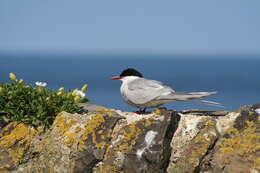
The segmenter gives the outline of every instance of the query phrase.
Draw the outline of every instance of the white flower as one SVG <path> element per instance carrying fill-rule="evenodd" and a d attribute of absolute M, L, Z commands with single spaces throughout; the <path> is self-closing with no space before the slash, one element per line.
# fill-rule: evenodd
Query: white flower
<path fill-rule="evenodd" d="M 41 82 L 37 81 L 35 84 L 40 87 L 45 87 L 47 84 L 45 82 Z"/>
<path fill-rule="evenodd" d="M 76 89 L 73 91 L 74 94 L 81 97 L 85 97 L 85 93 L 83 91 Z"/>
<path fill-rule="evenodd" d="M 256 109 L 255 108 L 255 112 L 259 115 L 260 115 L 260 108 Z"/>

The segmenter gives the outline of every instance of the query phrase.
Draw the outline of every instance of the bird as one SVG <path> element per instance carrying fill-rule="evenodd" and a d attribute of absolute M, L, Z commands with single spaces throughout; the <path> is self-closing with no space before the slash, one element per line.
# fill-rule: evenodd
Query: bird
<path fill-rule="evenodd" d="M 140 72 L 133 68 L 128 68 L 123 70 L 119 76 L 115 76 L 109 79 L 114 80 L 121 80 L 122 82 L 120 89 L 121 95 L 124 101 L 131 106 L 138 108 L 140 110 L 135 112 L 141 115 L 145 113 L 147 108 L 155 108 L 167 103 L 179 101 L 187 101 L 198 100 L 210 95 L 218 93 L 216 91 L 210 92 L 190 92 L 186 93 L 180 92 L 175 92 L 173 89 L 159 81 L 147 79 L 143 77 L 143 76 Z M 214 104 L 218 105 L 220 103 L 209 101 L 205 101 L 205 103 Z"/>

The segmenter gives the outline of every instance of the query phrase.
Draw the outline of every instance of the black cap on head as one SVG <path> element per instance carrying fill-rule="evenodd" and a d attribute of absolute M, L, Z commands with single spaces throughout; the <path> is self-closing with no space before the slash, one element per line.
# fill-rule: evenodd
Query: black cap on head
<path fill-rule="evenodd" d="M 143 77 L 143 75 L 139 72 L 136 70 L 132 68 L 129 68 L 125 70 L 120 74 L 120 77 L 133 76 Z"/>

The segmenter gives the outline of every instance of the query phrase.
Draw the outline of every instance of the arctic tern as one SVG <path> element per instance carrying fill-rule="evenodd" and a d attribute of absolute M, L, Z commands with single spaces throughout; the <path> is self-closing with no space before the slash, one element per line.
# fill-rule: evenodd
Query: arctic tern
<path fill-rule="evenodd" d="M 129 68 L 121 72 L 120 76 L 111 77 L 111 80 L 121 80 L 122 82 L 120 89 L 121 94 L 125 102 L 132 106 L 141 109 L 136 113 L 145 113 L 146 108 L 158 107 L 163 104 L 178 101 L 188 101 L 200 99 L 204 97 L 208 96 L 212 94 L 216 94 L 218 92 L 194 92 L 184 93 L 176 92 L 171 88 L 158 81 L 154 80 L 145 79 L 141 73 L 136 70 L 132 68 Z M 214 104 L 220 104 L 218 103 L 209 101 L 205 101 L 205 103 Z"/>

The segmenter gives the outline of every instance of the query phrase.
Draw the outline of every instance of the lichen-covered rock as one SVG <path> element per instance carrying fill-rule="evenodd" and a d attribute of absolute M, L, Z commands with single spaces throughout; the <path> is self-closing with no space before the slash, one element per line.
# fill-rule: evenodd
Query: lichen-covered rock
<path fill-rule="evenodd" d="M 56 118 L 50 130 L 34 141 L 33 146 L 28 153 L 28 157 L 24 160 L 24 164 L 21 164 L 16 172 L 31 173 L 46 172 L 69 173 L 73 172 L 77 173 L 84 172 L 91 172 L 91 170 L 95 165 L 99 161 L 103 159 L 106 149 L 110 144 L 112 130 L 118 120 L 122 118 L 115 113 L 107 109 L 103 109 L 98 111 L 83 115 L 79 114 L 71 114 L 64 112 L 60 113 Z"/>
<path fill-rule="evenodd" d="M 0 129 L 0 173 L 12 172 L 13 173 L 36 173 L 40 172 L 53 173 L 149 173 L 217 173 L 221 172 L 228 173 L 260 173 L 260 104 L 249 106 L 243 106 L 240 110 L 231 112 L 225 111 L 192 110 L 183 112 L 169 111 L 163 109 L 159 109 L 149 114 L 139 115 L 132 113 L 109 109 L 97 105 L 81 104 L 79 106 L 82 110 L 81 114 L 72 114 L 64 112 L 60 113 L 56 118 L 52 126 L 48 131 L 44 131 L 39 128 L 37 130 L 22 123 L 13 122 Z"/>
<path fill-rule="evenodd" d="M 5 172 L 10 171 L 15 169 L 24 156 L 25 152 L 28 150 L 30 145 L 32 141 L 35 137 L 37 133 L 37 130 L 22 123 L 13 122 L 1 129 L 0 134 L 0 172 Z"/>
<path fill-rule="evenodd" d="M 225 134 L 220 137 L 215 146 L 212 150 L 205 158 L 201 163 L 200 170 L 202 172 L 213 172 L 211 173 L 220 172 L 224 172 L 231 173 L 235 172 L 248 173 L 255 173 L 260 172 L 260 125 L 259 116 L 254 110 L 256 109 L 252 106 L 246 106 L 242 107 L 239 113 L 239 116 L 235 119 L 233 127 L 228 128 L 225 132 Z"/>
<path fill-rule="evenodd" d="M 195 171 L 198 167 L 201 161 L 207 152 L 209 148 L 211 148 L 214 144 L 217 139 L 217 132 L 215 126 L 216 122 L 210 117 L 205 116 L 187 115 L 181 115 L 181 119 L 179 125 L 179 127 L 173 137 L 171 145 L 172 149 L 171 161 L 167 172 L 176 173 L 189 173 Z"/>
<path fill-rule="evenodd" d="M 133 115 L 120 122 L 113 132 L 112 145 L 109 146 L 103 161 L 95 171 L 95 172 L 100 173 L 126 172 L 127 173 L 156 173 L 165 172 L 168 164 L 168 160 L 170 156 L 170 142 L 173 134 L 178 125 L 179 117 L 176 112 L 166 111 L 162 110 L 157 112 L 158 114 L 154 113 L 149 115 Z M 131 118 L 133 117 L 140 117 L 138 118 Z"/>
<path fill-rule="evenodd" d="M 241 110 L 234 112 L 230 112 L 226 115 L 222 116 L 204 116 L 200 114 L 199 115 L 189 112 L 186 114 L 180 114 L 181 117 L 178 128 L 173 136 L 171 144 L 172 152 L 167 172 L 170 173 L 216 173 L 221 172 L 232 173 L 236 172 L 247 173 L 254 173 L 260 171 L 260 131 L 259 116 L 255 110 L 259 108 L 260 106 L 253 105 L 255 106 L 245 106 L 241 108 Z"/>

